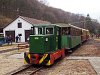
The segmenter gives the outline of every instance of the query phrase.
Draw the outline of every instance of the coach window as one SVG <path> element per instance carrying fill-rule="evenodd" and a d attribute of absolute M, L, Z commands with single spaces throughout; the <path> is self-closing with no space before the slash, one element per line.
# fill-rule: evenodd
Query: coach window
<path fill-rule="evenodd" d="M 65 35 L 65 31 L 66 30 L 62 29 L 62 35 Z"/>
<path fill-rule="evenodd" d="M 66 31 L 66 35 L 69 35 L 69 28 L 67 26 Z"/>
<path fill-rule="evenodd" d="M 77 36 L 78 32 L 77 28 L 76 30 L 75 28 L 75 36 Z"/>
<path fill-rule="evenodd" d="M 72 36 L 74 34 L 73 30 L 74 31 L 72 27 L 71 30 L 71 34 Z"/>
<path fill-rule="evenodd" d="M 18 28 L 22 28 L 22 23 L 20 23 L 22 22 L 18 23 Z"/>
<path fill-rule="evenodd" d="M 54 31 L 53 28 L 46 28 L 46 34 L 53 34 Z"/>

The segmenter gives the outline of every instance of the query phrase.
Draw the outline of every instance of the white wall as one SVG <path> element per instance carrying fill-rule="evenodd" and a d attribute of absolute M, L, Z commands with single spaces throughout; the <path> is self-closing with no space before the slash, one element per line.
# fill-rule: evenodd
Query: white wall
<path fill-rule="evenodd" d="M 21 42 L 25 42 L 25 30 L 30 30 L 32 26 L 31 24 L 24 20 L 20 18 L 18 18 L 6 27 L 3 29 L 4 37 L 5 35 L 5 31 L 10 31 L 15 30 L 15 38 L 18 34 L 22 34 L 21 38 Z M 22 24 L 22 28 L 18 28 L 18 23 L 21 22 Z"/>

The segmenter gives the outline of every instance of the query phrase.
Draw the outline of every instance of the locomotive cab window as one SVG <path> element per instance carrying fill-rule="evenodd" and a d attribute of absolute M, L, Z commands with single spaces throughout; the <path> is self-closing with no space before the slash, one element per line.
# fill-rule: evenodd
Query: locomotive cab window
<path fill-rule="evenodd" d="M 38 34 L 42 34 L 42 30 L 44 30 L 42 28 L 38 28 Z"/>
<path fill-rule="evenodd" d="M 31 27 L 31 34 L 36 35 L 43 35 L 43 27 L 37 27 L 33 26 L 35 27 Z"/>
<path fill-rule="evenodd" d="M 53 28 L 46 28 L 46 34 L 53 34 L 53 30 L 54 32 Z"/>
<path fill-rule="evenodd" d="M 43 33 L 43 28 L 41 27 L 35 27 L 35 35 L 42 35 Z"/>

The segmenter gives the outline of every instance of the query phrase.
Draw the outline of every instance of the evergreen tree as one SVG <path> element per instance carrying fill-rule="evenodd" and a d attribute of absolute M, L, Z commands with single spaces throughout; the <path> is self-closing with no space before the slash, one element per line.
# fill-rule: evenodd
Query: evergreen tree
<path fill-rule="evenodd" d="M 95 31 L 94 26 L 90 17 L 88 13 L 87 16 L 85 20 L 85 23 L 84 28 L 88 29 L 91 33 L 95 33 Z"/>

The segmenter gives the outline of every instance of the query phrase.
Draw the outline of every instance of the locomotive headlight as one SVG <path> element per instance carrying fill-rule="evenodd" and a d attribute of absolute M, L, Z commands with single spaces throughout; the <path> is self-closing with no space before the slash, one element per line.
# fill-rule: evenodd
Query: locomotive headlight
<path fill-rule="evenodd" d="M 47 37 L 45 41 L 48 41 L 48 39 Z"/>

